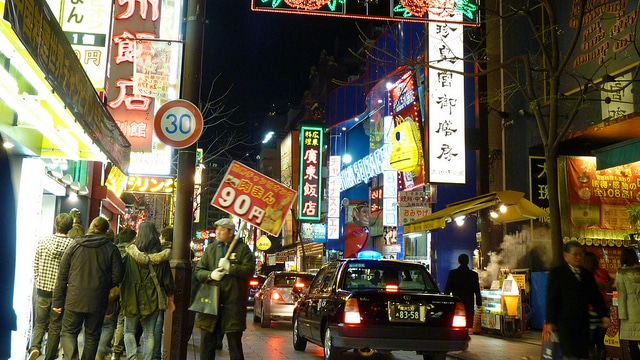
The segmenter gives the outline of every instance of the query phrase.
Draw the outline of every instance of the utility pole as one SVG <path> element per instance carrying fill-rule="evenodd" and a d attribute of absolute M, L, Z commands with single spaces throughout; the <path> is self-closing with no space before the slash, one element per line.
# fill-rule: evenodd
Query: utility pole
<path fill-rule="evenodd" d="M 173 298 L 177 309 L 172 313 L 166 311 L 164 327 L 164 342 L 163 359 L 182 360 L 187 359 L 187 346 L 191 332 L 188 307 L 190 302 L 191 282 L 192 272 L 190 250 L 193 222 L 193 204 L 196 158 L 196 143 L 185 148 L 179 149 L 178 156 L 178 168 L 175 207 L 174 238 L 172 252 L 171 266 L 176 285 L 176 292 Z M 183 64 L 182 93 L 182 99 L 189 101 L 199 107 L 200 97 L 203 39 L 205 8 L 205 0 L 187 0 L 187 12 L 184 18 L 186 29 Z"/>

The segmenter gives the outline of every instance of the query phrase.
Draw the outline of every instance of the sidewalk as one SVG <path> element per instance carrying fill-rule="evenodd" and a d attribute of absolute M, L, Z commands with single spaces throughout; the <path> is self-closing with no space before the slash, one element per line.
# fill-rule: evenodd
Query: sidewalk
<path fill-rule="evenodd" d="M 541 360 L 541 331 L 537 330 L 527 330 L 518 338 L 487 334 L 472 334 L 469 347 L 466 351 L 452 352 L 448 353 L 447 358 L 467 360 L 533 360 Z"/>

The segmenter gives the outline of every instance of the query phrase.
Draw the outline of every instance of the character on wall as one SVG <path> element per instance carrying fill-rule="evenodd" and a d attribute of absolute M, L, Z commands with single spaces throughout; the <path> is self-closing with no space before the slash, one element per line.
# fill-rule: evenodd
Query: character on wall
<path fill-rule="evenodd" d="M 368 242 L 369 228 L 368 230 L 370 213 L 369 202 L 364 201 L 357 204 L 352 210 L 352 221 L 345 225 L 344 240 L 345 238 L 344 256 L 345 258 L 356 257 L 358 252 L 368 249 L 367 242 Z"/>

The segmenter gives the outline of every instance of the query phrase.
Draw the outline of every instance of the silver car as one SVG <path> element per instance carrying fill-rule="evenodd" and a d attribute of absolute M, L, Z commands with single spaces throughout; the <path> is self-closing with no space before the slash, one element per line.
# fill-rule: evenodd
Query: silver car
<path fill-rule="evenodd" d="M 271 326 L 271 321 L 291 321 L 295 304 L 298 299 L 298 295 L 303 289 L 307 288 L 314 278 L 314 274 L 303 272 L 297 272 L 275 271 L 269 275 L 260 289 L 254 296 L 254 301 L 253 322 L 260 323 L 262 328 L 267 328 Z M 298 291 L 293 291 L 294 287 Z"/>

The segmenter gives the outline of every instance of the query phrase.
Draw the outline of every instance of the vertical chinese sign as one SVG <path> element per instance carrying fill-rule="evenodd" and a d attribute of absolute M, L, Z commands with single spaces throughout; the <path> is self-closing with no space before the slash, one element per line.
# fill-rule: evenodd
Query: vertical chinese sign
<path fill-rule="evenodd" d="M 429 63 L 440 69 L 429 69 L 429 168 L 429 182 L 465 184 L 466 173 L 465 168 L 465 122 L 464 75 L 455 74 L 450 70 L 462 72 L 464 70 L 463 57 L 463 26 L 458 24 L 431 22 L 429 26 Z M 442 17 L 442 21 L 456 20 Z M 436 17 L 430 15 L 430 19 Z"/>
<path fill-rule="evenodd" d="M 319 127 L 308 127 L 302 126 L 300 133 L 300 170 L 299 203 L 299 219 L 304 220 L 319 221 L 321 212 L 322 187 L 321 189 L 322 170 L 323 160 L 322 162 L 323 139 L 323 129 Z"/>
<path fill-rule="evenodd" d="M 140 2 L 128 0 L 115 2 L 115 17 L 111 42 L 111 50 L 109 79 L 107 91 L 108 100 L 107 105 L 112 115 L 127 138 L 131 142 L 133 151 L 152 151 L 152 142 L 154 111 L 154 101 L 152 97 L 134 94 L 133 69 L 135 58 L 135 41 L 140 40 L 157 38 L 158 24 L 160 17 L 161 3 L 157 1 L 144 1 Z"/>
<path fill-rule="evenodd" d="M 340 231 L 340 211 L 341 207 L 340 194 L 340 176 L 339 176 L 341 165 L 341 156 L 330 156 L 329 161 L 329 182 L 327 187 L 328 191 L 327 197 L 328 201 L 327 212 L 327 239 L 339 239 Z"/>

